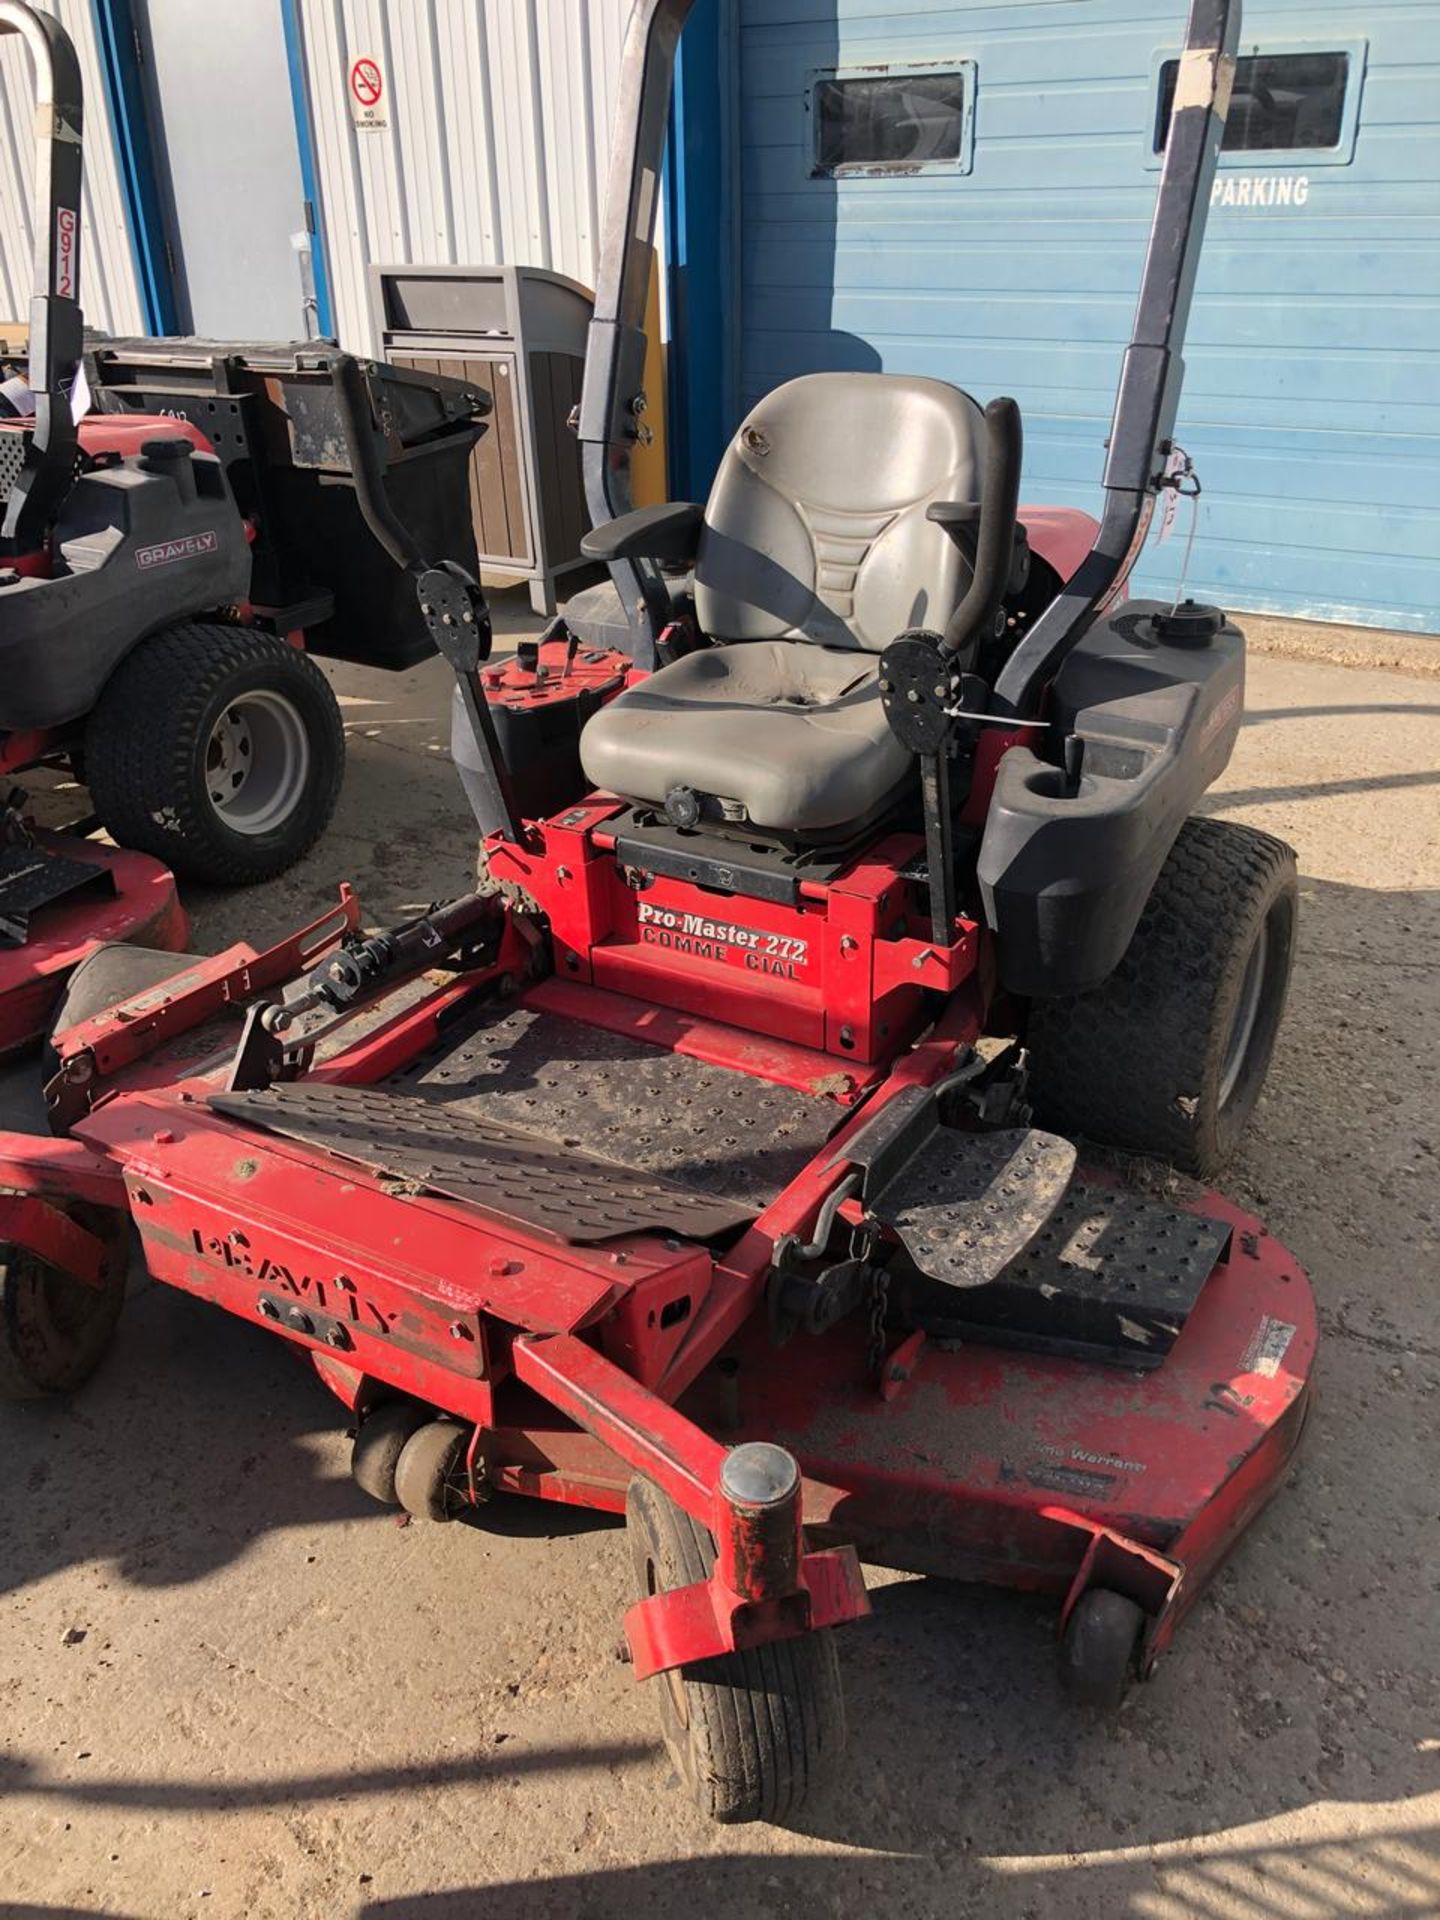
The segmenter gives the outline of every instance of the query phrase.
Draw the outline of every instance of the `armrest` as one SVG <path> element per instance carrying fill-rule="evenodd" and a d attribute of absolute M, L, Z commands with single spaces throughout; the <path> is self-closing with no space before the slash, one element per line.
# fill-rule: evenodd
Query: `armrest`
<path fill-rule="evenodd" d="M 959 530 L 972 528 L 978 524 L 981 512 L 980 502 L 935 501 L 929 504 L 926 510 L 926 519 L 940 525 L 955 539 Z"/>
<path fill-rule="evenodd" d="M 635 509 L 585 533 L 579 546 L 584 557 L 603 562 L 626 559 L 645 559 L 669 563 L 684 563 L 694 559 L 705 511 L 700 504 L 671 502 Z"/>
<path fill-rule="evenodd" d="M 926 511 L 927 520 L 940 525 L 956 544 L 967 561 L 973 565 L 976 557 L 976 533 L 981 513 L 980 502 L 931 502 Z M 1030 556 L 1027 531 L 1023 524 L 1017 521 L 1014 537 L 1014 548 L 1010 571 L 1005 590 L 1007 594 L 1017 594 L 1024 589 L 1029 576 Z"/>

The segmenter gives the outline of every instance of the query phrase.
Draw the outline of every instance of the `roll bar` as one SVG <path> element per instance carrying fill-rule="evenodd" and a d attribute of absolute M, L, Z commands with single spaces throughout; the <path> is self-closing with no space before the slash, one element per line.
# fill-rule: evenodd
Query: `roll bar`
<path fill-rule="evenodd" d="M 1144 542 L 1172 439 L 1183 374 L 1182 349 L 1233 80 L 1242 0 L 1192 0 L 1131 340 L 1124 356 L 1103 477 L 1105 502 L 1096 541 L 1080 568 L 1017 646 L 996 680 L 991 706 L 1001 715 L 1032 718 L 1058 666 L 1124 582 Z"/>
<path fill-rule="evenodd" d="M 630 466 L 636 440 L 646 345 L 644 320 L 677 47 L 694 0 L 634 0 L 622 55 L 593 315 L 588 334 L 579 418 L 583 482 L 592 525 L 599 527 L 629 511 L 632 505 Z M 630 625 L 638 665 L 654 665 L 654 643 L 670 615 L 668 596 L 653 563 L 628 557 L 609 564 Z"/>
<path fill-rule="evenodd" d="M 34 288 L 30 309 L 29 380 L 36 402 L 35 420 L 21 471 L 10 491 L 0 526 L 0 553 L 24 555 L 41 549 L 73 477 L 77 433 L 71 410 L 71 390 L 83 351 L 83 323 L 79 299 L 83 157 L 83 88 L 75 47 L 59 20 L 17 0 L 0 0 L 0 33 L 19 33 L 34 63 L 37 90 L 35 191 L 37 206 Z"/>
<path fill-rule="evenodd" d="M 1060 662 L 1123 583 L 1143 542 L 1169 451 L 1183 373 L 1182 348 L 1231 85 L 1242 0 L 1192 0 L 1131 342 L 1125 351 L 1104 472 L 1105 505 L 1095 545 L 1072 579 L 1018 646 L 997 680 L 992 704 L 999 715 L 1030 717 Z M 634 0 L 623 50 L 594 315 L 588 338 L 579 423 L 587 506 L 597 527 L 631 509 L 630 463 L 645 350 L 644 317 L 655 217 L 678 40 L 694 0 Z M 627 558 L 610 564 L 640 654 L 652 648 L 669 609 L 658 575 L 643 562 Z"/>

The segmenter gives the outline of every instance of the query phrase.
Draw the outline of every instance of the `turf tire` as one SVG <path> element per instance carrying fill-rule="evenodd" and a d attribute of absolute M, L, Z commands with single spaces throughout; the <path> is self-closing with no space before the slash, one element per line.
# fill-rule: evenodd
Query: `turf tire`
<path fill-rule="evenodd" d="M 1123 959 L 1103 986 L 1087 994 L 1032 1002 L 1027 1029 L 1031 1097 L 1039 1124 L 1111 1147 L 1164 1158 L 1185 1173 L 1209 1178 L 1232 1156 L 1265 1080 L 1284 1006 L 1294 950 L 1298 894 L 1295 853 L 1282 841 L 1249 827 L 1203 818 L 1187 819 L 1161 871 Z M 1232 1088 L 1222 1095 L 1237 1011 L 1247 998 L 1247 968 L 1263 932 L 1266 938 L 1254 1014 Z"/>
<path fill-rule="evenodd" d="M 215 885 L 247 885 L 273 878 L 297 861 L 323 832 L 335 807 L 344 767 L 344 734 L 338 704 L 327 680 L 309 656 L 277 636 L 252 628 L 197 622 L 173 626 L 145 639 L 126 656 L 104 687 L 88 723 L 84 746 L 89 785 L 96 812 L 116 842 L 162 858 L 180 877 Z M 203 758 L 217 720 L 242 695 L 269 691 L 284 696 L 301 717 L 310 759 L 302 787 L 288 813 L 266 832 L 242 833 L 227 822 L 210 797 Z"/>

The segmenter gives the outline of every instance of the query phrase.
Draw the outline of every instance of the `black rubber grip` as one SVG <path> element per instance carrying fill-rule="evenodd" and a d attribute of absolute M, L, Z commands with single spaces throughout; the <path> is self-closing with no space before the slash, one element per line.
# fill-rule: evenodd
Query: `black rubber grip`
<path fill-rule="evenodd" d="M 985 410 L 986 440 L 981 492 L 981 510 L 974 569 L 969 589 L 949 620 L 942 638 L 942 648 L 949 653 L 961 652 L 973 635 L 992 624 L 1011 574 L 1023 448 L 1020 410 L 1014 398 L 1001 397 L 991 400 Z"/>

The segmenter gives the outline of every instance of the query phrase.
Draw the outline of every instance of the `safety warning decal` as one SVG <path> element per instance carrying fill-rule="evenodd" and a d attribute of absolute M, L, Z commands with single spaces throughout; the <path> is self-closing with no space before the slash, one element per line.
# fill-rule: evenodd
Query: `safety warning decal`
<path fill-rule="evenodd" d="M 381 130 L 388 125 L 385 79 L 380 62 L 375 56 L 367 54 L 355 59 L 349 71 L 348 93 L 352 122 L 358 130 Z"/>
<path fill-rule="evenodd" d="M 78 215 L 75 209 L 59 206 L 56 210 L 56 230 L 54 290 L 57 296 L 72 299 L 78 298 L 77 258 L 78 254 Z"/>
<path fill-rule="evenodd" d="M 1253 1373 L 1265 1378 L 1275 1378 L 1296 1332 L 1295 1326 L 1267 1315 L 1262 1318 L 1241 1360 L 1239 1371 L 1243 1373 Z"/>

